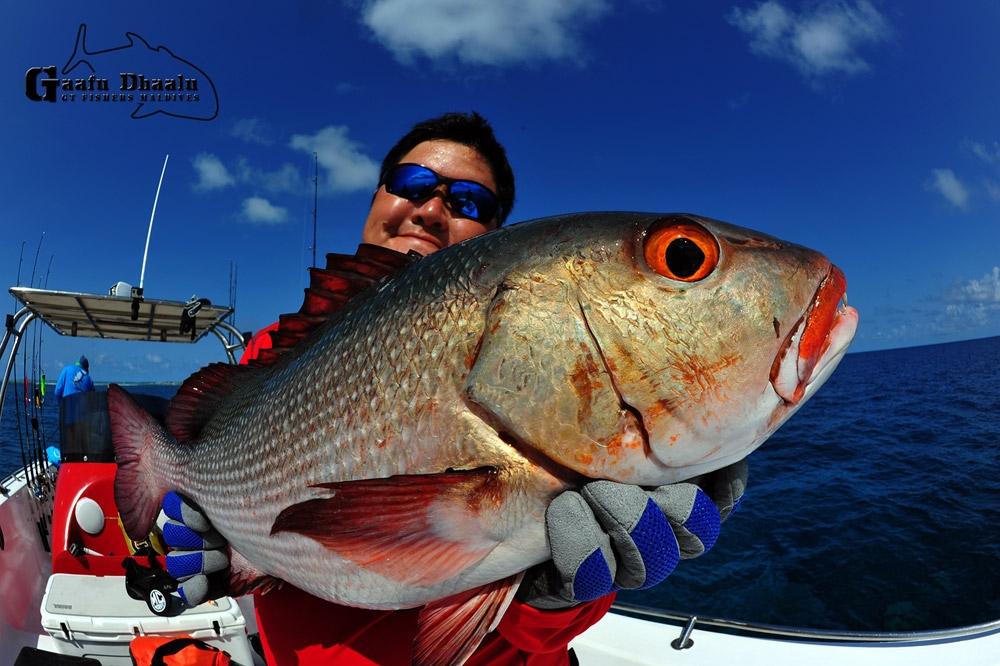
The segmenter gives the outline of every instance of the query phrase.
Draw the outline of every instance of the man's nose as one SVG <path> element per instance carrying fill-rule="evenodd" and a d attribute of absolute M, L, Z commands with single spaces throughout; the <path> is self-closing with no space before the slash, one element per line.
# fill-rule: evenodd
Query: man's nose
<path fill-rule="evenodd" d="M 447 228 L 450 214 L 444 200 L 445 193 L 440 190 L 436 190 L 433 194 L 424 201 L 416 210 L 414 216 L 414 220 L 422 226 L 431 229 L 443 230 Z"/>

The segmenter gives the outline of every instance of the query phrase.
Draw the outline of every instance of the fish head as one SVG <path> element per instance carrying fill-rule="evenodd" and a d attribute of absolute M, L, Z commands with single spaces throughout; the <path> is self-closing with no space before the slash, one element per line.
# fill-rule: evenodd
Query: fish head
<path fill-rule="evenodd" d="M 567 221 L 547 236 L 547 257 L 522 282 L 533 286 L 529 316 L 535 325 L 519 324 L 498 361 L 483 363 L 501 390 L 476 396 L 491 412 L 502 415 L 500 427 L 514 434 L 518 443 L 577 475 L 645 485 L 658 485 L 684 480 L 739 461 L 759 446 L 825 382 L 845 353 L 856 331 L 858 313 L 847 305 L 844 273 L 818 252 L 747 229 L 693 215 L 606 214 Z M 498 335 L 515 326 L 499 316 L 490 329 Z M 508 319 L 517 316 L 506 303 L 500 312 Z"/>
<path fill-rule="evenodd" d="M 762 443 L 824 383 L 844 354 L 855 333 L 858 319 L 856 310 L 846 305 L 846 281 L 842 272 L 820 253 L 754 231 L 693 215 L 672 215 L 634 225 L 626 241 L 618 245 L 618 260 L 603 262 L 601 271 L 588 271 L 576 281 L 582 312 L 623 409 L 634 417 L 643 446 L 630 449 L 640 461 L 581 472 L 602 476 L 619 468 L 634 474 L 633 481 L 669 482 L 707 472 L 741 459 Z"/>

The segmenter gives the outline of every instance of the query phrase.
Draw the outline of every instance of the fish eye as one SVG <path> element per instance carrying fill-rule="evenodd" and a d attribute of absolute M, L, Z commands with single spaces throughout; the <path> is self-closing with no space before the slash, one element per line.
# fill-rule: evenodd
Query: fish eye
<path fill-rule="evenodd" d="M 651 269 L 668 278 L 684 282 L 694 282 L 702 280 L 713 272 L 719 261 L 719 247 L 714 237 L 702 227 L 691 222 L 668 221 L 656 224 L 645 237 L 644 250 L 645 260 Z"/>

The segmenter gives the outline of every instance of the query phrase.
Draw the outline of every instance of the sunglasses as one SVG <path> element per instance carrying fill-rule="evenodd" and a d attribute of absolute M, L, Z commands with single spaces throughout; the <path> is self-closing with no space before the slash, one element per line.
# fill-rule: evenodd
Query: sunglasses
<path fill-rule="evenodd" d="M 500 208 L 497 196 L 492 190 L 475 181 L 449 178 L 421 165 L 410 163 L 400 163 L 389 169 L 380 183 L 391 194 L 414 202 L 428 199 L 441 183 L 446 185 L 446 202 L 452 214 L 486 224 L 500 214 Z"/>

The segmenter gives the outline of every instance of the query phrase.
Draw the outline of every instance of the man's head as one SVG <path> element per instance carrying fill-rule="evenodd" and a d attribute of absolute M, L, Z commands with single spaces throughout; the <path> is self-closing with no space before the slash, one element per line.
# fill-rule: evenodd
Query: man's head
<path fill-rule="evenodd" d="M 404 252 L 412 250 L 425 254 L 497 228 L 509 214 L 514 202 L 514 177 L 503 148 L 496 139 L 488 122 L 476 113 L 466 114 L 450 113 L 417 124 L 393 146 L 382 162 L 379 186 L 375 193 L 362 236 L 363 241 Z M 401 164 L 422 165 L 431 171 L 421 170 L 420 177 L 439 182 L 427 196 L 413 197 L 411 191 L 394 186 L 404 182 L 407 175 L 394 168 Z M 467 191 L 476 189 L 475 183 L 483 186 L 496 198 L 498 212 L 486 219 L 476 205 L 462 207 L 458 202 Z M 388 185 L 399 194 L 392 194 L 386 189 Z M 474 183 L 450 183 L 455 180 Z"/>
<path fill-rule="evenodd" d="M 86 371 L 89 371 L 89 362 L 86 356 L 82 355 L 79 359 L 77 364 L 81 367 Z"/>

